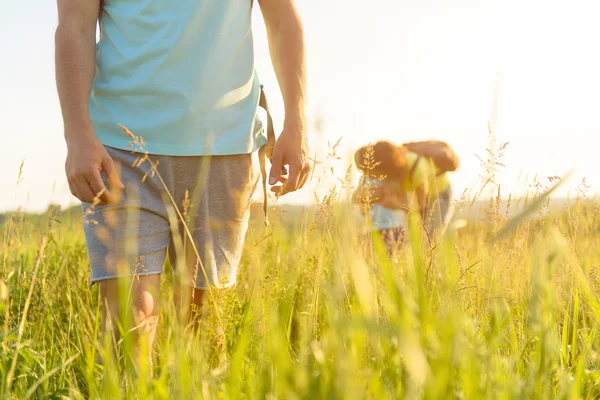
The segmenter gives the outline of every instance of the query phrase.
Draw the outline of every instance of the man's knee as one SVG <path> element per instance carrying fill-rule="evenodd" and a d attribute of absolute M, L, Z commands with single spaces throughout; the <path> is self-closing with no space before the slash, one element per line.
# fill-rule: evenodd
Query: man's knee
<path fill-rule="evenodd" d="M 137 315 L 138 319 L 143 320 L 157 314 L 156 301 L 154 295 L 147 290 L 137 290 L 135 294 L 134 303 L 133 305 Z"/>
<path fill-rule="evenodd" d="M 132 306 L 136 324 L 149 323 L 155 323 L 158 315 L 158 295 L 160 275 L 148 275 L 134 278 L 133 286 L 128 280 L 127 284 L 131 289 L 131 308 Z M 98 282 L 101 294 L 102 308 L 107 322 L 116 320 L 119 316 L 119 307 L 120 301 L 126 301 L 127 295 L 124 299 L 119 297 L 119 285 L 121 282 L 117 279 L 111 279 Z"/>
<path fill-rule="evenodd" d="M 150 275 L 142 277 L 136 278 L 137 282 L 132 287 L 133 292 L 132 295 L 133 305 L 136 320 L 136 324 L 140 324 L 147 325 L 151 328 L 155 325 L 158 319 L 158 295 L 160 275 Z"/>

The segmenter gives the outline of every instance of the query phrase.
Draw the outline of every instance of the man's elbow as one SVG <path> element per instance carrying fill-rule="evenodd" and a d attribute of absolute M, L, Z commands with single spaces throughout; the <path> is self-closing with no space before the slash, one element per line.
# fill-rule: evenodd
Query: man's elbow
<path fill-rule="evenodd" d="M 270 34 L 282 37 L 287 37 L 304 38 L 304 25 L 301 18 L 296 10 L 290 10 L 290 12 L 284 12 L 272 13 L 272 18 L 265 18 L 265 23 Z"/>
<path fill-rule="evenodd" d="M 95 44 L 96 26 L 87 26 L 83 24 L 74 22 L 60 22 L 56 29 L 54 37 L 56 46 L 83 41 L 93 41 Z"/>
<path fill-rule="evenodd" d="M 304 26 L 302 20 L 297 14 L 294 18 L 290 18 L 289 24 L 283 25 L 282 29 L 284 29 L 288 35 L 298 38 L 304 38 Z"/>
<path fill-rule="evenodd" d="M 63 24 L 59 24 L 56 29 L 54 35 L 55 45 L 58 46 L 65 42 L 65 41 L 69 36 L 69 29 Z"/>
<path fill-rule="evenodd" d="M 300 36 L 304 36 L 304 25 L 302 20 L 300 16 L 296 10 L 289 19 L 287 27 L 291 31 Z"/>

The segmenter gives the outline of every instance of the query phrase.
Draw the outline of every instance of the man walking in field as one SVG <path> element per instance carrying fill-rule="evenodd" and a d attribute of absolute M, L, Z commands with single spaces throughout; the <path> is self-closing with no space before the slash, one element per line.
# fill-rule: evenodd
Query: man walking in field
<path fill-rule="evenodd" d="M 84 227 L 91 266 L 91 281 L 99 284 L 103 307 L 104 329 L 117 322 L 119 310 L 119 282 L 126 280 L 131 289 L 136 323 L 144 329 L 151 346 L 158 314 L 156 298 L 163 264 L 167 255 L 179 274 L 183 268 L 192 288 L 191 302 L 200 307 L 208 289 L 234 285 L 249 216 L 249 204 L 258 179 L 252 168 L 252 154 L 267 142 L 256 114 L 261 89 L 254 68 L 251 22 L 251 0 L 104 0 L 58 0 L 59 23 L 56 33 L 56 76 L 68 151 L 66 171 L 71 192 L 84 203 Z M 282 195 L 302 188 L 308 176 L 305 100 L 305 57 L 302 25 L 293 0 L 258 0 L 267 28 L 272 61 L 281 89 L 285 105 L 284 129 L 274 147 L 269 182 L 273 192 Z M 153 164 L 130 146 L 133 139 L 124 135 L 119 123 L 144 140 L 136 140 L 137 149 L 149 154 Z M 172 202 L 183 210 L 183 220 L 175 215 Z M 96 45 L 96 24 L 100 20 L 100 40 Z M 281 177 L 284 165 L 289 165 L 289 177 Z"/>

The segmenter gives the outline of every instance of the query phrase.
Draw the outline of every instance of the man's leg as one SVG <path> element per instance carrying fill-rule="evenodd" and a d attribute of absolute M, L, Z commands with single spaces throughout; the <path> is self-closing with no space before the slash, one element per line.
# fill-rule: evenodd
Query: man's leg
<path fill-rule="evenodd" d="M 120 339 L 121 329 L 132 330 L 125 339 L 133 338 L 133 348 L 137 349 L 140 342 L 136 337 L 143 337 L 148 344 L 148 355 L 154 339 L 158 310 L 159 275 L 162 271 L 171 234 L 168 217 L 162 197 L 164 189 L 157 177 L 151 174 L 150 165 L 147 161 L 139 165 L 139 154 L 107 147 L 108 152 L 119 167 L 121 179 L 126 187 L 116 204 L 96 205 L 85 203 L 83 207 L 83 224 L 91 270 L 91 281 L 99 285 L 102 303 L 103 323 L 102 331 L 116 338 L 116 344 Z M 167 184 L 170 175 L 168 170 L 170 163 L 161 157 L 159 166 L 164 167 Z"/>
<path fill-rule="evenodd" d="M 203 289 L 198 289 L 191 287 L 185 283 L 183 283 L 177 278 L 174 283 L 174 290 L 175 304 L 179 320 L 186 324 L 191 324 L 194 330 L 199 329 L 199 319 L 204 306 L 208 298 L 208 291 Z"/>
<path fill-rule="evenodd" d="M 130 278 L 120 278 L 126 280 L 120 283 L 118 279 L 109 279 L 98 282 L 101 296 L 102 308 L 102 337 L 108 336 L 117 343 L 121 339 L 120 332 L 120 327 L 131 327 L 131 333 L 125 332 L 125 334 L 134 334 L 134 352 L 139 353 L 141 340 L 145 342 L 145 354 L 139 354 L 139 357 L 146 357 L 150 365 L 152 364 L 152 350 L 158 319 L 158 294 L 160 282 L 160 274 L 140 276 Z M 119 284 L 129 288 L 124 296 L 120 296 L 124 292 L 119 293 Z M 121 315 L 121 309 L 130 310 L 129 315 Z M 123 308 L 121 302 L 127 302 Z"/>
<path fill-rule="evenodd" d="M 182 285 L 179 295 L 184 303 L 180 306 L 188 322 L 191 317 L 192 326 L 197 329 L 200 323 L 199 312 L 219 313 L 215 317 L 216 324 L 210 334 L 219 364 L 225 360 L 226 341 L 223 327 L 220 323 L 219 289 L 231 286 L 235 283 L 245 235 L 248 226 L 251 198 L 258 181 L 258 177 L 253 168 L 252 154 L 203 158 L 179 158 L 177 171 L 183 171 L 175 179 L 178 195 L 177 204 L 187 204 L 186 230 L 181 221 L 180 234 L 173 238 L 169 251 L 171 262 L 178 273 L 176 280 Z"/>

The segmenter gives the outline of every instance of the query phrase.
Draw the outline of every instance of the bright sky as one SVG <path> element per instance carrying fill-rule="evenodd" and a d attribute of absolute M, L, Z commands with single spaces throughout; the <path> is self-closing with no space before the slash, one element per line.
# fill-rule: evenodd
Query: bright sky
<path fill-rule="evenodd" d="M 359 145 L 384 137 L 397 142 L 430 138 L 441 138 L 451 143 L 462 159 L 462 169 L 452 177 L 457 193 L 473 186 L 482 170 L 474 153 L 483 155 L 487 139 L 487 122 L 492 114 L 494 90 L 498 86 L 495 119 L 498 142 L 510 141 L 499 180 L 506 191 L 524 191 L 523 176 L 538 174 L 542 177 L 562 175 L 574 167 L 573 187 L 585 176 L 593 191 L 600 189 L 600 173 L 595 162 L 598 158 L 597 137 L 600 131 L 600 56 L 596 50 L 600 31 L 600 3 L 594 0 L 555 1 L 551 0 L 368 0 L 297 0 L 306 26 L 309 67 L 310 116 L 323 118 L 323 130 L 311 132 L 312 146 L 323 158 L 328 140 L 334 142 L 342 135 L 341 154 L 348 155 Z M 31 8 L 30 2 L 7 2 L 0 17 L 0 54 L 4 55 L 0 68 L 0 116 L 3 144 L 0 148 L 0 211 L 23 205 L 28 210 L 43 210 L 51 200 L 65 205 L 76 202 L 69 194 L 64 175 L 65 146 L 62 135 L 62 124 L 54 80 L 54 30 L 57 22 L 55 2 L 44 1 Z M 278 125 L 281 125 L 281 99 L 276 96 L 276 82 L 269 63 L 265 35 L 260 15 L 255 13 L 257 69 L 270 94 Z M 296 202 L 312 200 L 314 187 L 287 199 Z M 336 183 L 333 178 L 317 184 L 316 191 L 324 193 Z M 334 164 L 338 176 L 342 177 L 350 161 L 342 160 Z M 17 188 L 15 178 L 24 159 L 23 179 Z"/>

